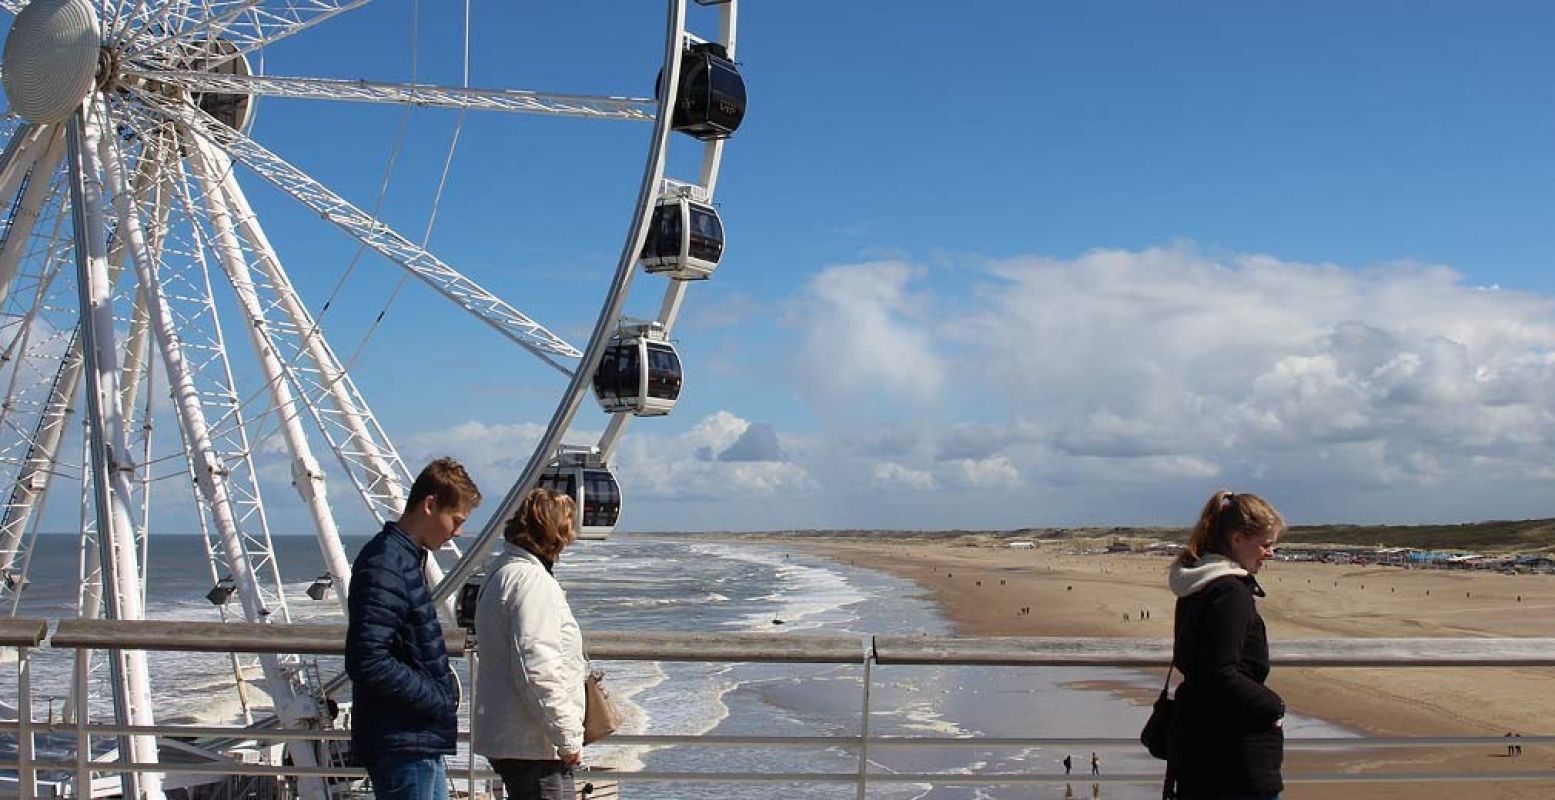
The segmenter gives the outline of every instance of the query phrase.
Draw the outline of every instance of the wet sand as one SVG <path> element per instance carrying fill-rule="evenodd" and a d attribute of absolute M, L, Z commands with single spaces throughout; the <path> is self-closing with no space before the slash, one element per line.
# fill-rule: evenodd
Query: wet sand
<path fill-rule="evenodd" d="M 787 544 L 834 560 L 892 573 L 912 580 L 940 605 L 961 635 L 1170 637 L 1173 599 L 1164 582 L 1168 558 L 1133 554 L 1080 554 L 1077 543 L 1043 544 L 1032 550 L 1012 550 L 993 539 L 900 537 L 882 535 L 862 541 L 794 537 Z M 1270 595 L 1259 603 L 1272 638 L 1361 637 L 1555 636 L 1555 577 L 1271 561 L 1259 578 Z M 1375 736 L 1544 734 L 1555 730 L 1555 675 L 1546 669 L 1275 669 L 1269 681 L 1293 711 Z M 1288 751 L 1286 772 L 1530 771 L 1555 769 L 1555 748 L 1526 745 L 1520 758 L 1507 758 L 1506 747 L 1375 750 L 1340 754 Z M 1555 798 L 1551 783 L 1503 783 L 1331 784 L 1291 785 L 1286 798 Z"/>

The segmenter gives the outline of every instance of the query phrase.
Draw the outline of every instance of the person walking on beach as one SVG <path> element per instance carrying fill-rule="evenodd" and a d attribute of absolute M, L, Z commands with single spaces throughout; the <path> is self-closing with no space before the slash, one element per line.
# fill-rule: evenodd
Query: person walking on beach
<path fill-rule="evenodd" d="M 1264 561 L 1273 556 L 1276 542 L 1287 526 L 1276 510 L 1260 496 L 1219 491 L 1207 501 L 1183 551 L 1169 569 L 1169 586 L 1177 598 L 1174 621 L 1174 664 L 1182 674 L 1168 735 L 1168 775 L 1183 800 L 1206 798 L 1273 800 L 1282 792 L 1283 731 L 1284 701 L 1264 684 L 1270 671 L 1266 628 L 1256 608 L 1256 598 L 1265 594 L 1255 578 Z"/>
<path fill-rule="evenodd" d="M 354 562 L 349 591 L 345 668 L 353 684 L 352 762 L 366 767 L 378 800 L 447 800 L 447 781 L 442 756 L 456 752 L 458 689 L 449 665 L 442 629 L 423 571 L 428 551 L 437 550 L 460 533 L 463 523 L 482 499 L 479 490 L 459 463 L 443 457 L 428 464 L 414 481 L 404 511 L 363 547 Z"/>
<path fill-rule="evenodd" d="M 1072 766 L 1072 758 L 1070 755 L 1066 754 L 1062 761 L 1066 775 L 1071 774 Z"/>
<path fill-rule="evenodd" d="M 488 564 L 488 576 L 481 587 L 474 625 L 484 643 L 478 668 L 474 705 L 472 750 L 486 758 L 501 778 L 509 800 L 574 800 L 573 768 L 579 765 L 584 742 L 585 680 L 587 669 L 580 630 L 561 587 L 551 572 L 564 549 L 575 540 L 573 498 L 551 490 L 536 488 L 529 493 L 504 528 L 505 548 Z"/>
<path fill-rule="evenodd" d="M 1100 759 L 1098 754 L 1094 750 L 1091 754 L 1091 775 L 1100 775 Z"/>

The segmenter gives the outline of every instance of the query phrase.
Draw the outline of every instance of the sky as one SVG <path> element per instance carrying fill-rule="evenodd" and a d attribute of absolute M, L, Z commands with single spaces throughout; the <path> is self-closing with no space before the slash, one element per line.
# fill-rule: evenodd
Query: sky
<path fill-rule="evenodd" d="M 1186 525 L 1217 488 L 1263 494 L 1294 523 L 1409 523 L 1555 517 L 1555 49 L 1555 12 L 1544 2 L 1134 2 L 846 3 L 745 0 L 737 51 L 751 106 L 726 150 L 717 196 L 729 243 L 714 278 L 692 287 L 675 337 L 687 372 L 674 414 L 634 422 L 613 463 L 625 496 L 620 531 L 827 528 L 992 528 L 1124 524 Z M 455 129 L 459 136 L 428 243 L 442 258 L 579 346 L 586 340 L 624 240 L 652 129 L 643 123 L 567 119 L 266 98 L 258 106 L 254 137 L 417 241 L 423 237 Z M 407 462 L 448 454 L 468 463 L 489 497 L 506 492 L 561 395 L 563 378 L 436 295 L 373 254 L 354 262 L 354 242 L 249 173 L 244 184 L 289 270 Z M 662 48 L 663 4 L 518 4 L 471 0 L 471 86 L 647 97 Z M 453 4 L 379 0 L 270 48 L 259 67 L 269 74 L 459 84 L 463 18 Z M 274 446 L 266 459 L 275 532 L 305 528 Z M 639 275 L 627 312 L 646 317 L 658 306 L 660 278 Z M 589 399 L 568 440 L 591 443 L 607 419 Z M 694 178 L 697 142 L 677 135 L 669 174 Z M 691 28 L 714 34 L 714 13 L 693 5 Z"/>

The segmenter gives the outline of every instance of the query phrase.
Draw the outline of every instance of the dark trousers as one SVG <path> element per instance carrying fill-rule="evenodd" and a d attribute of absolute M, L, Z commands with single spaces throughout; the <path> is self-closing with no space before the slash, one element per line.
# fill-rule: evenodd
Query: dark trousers
<path fill-rule="evenodd" d="M 508 800 L 576 800 L 572 769 L 559 760 L 498 759 L 489 761 L 502 780 Z"/>

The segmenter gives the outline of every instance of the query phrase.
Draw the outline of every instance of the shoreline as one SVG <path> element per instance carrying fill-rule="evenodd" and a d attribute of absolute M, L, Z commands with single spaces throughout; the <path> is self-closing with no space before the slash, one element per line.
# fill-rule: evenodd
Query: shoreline
<path fill-rule="evenodd" d="M 1081 553 L 1086 542 L 1044 543 L 1030 550 L 1012 550 L 992 539 L 960 538 L 954 544 L 933 536 L 883 534 L 865 541 L 773 536 L 756 538 L 843 564 L 881 571 L 912 581 L 943 613 L 959 636 L 1102 636 L 1170 638 L 1173 599 L 1164 582 L 1168 558 L 1131 554 Z M 1415 636 L 1555 636 L 1555 577 L 1271 561 L 1259 577 L 1270 595 L 1259 604 L 1272 638 Z M 1549 730 L 1555 711 L 1547 670 L 1503 668 L 1463 669 L 1275 669 L 1269 680 L 1293 712 L 1370 736 L 1539 734 Z M 1286 772 L 1496 772 L 1552 769 L 1555 749 L 1527 745 L 1521 758 L 1508 759 L 1503 748 L 1420 748 L 1330 752 L 1287 750 Z M 1383 798 L 1462 797 L 1517 799 L 1549 797 L 1548 784 L 1310 784 L 1288 786 L 1285 798 Z M 1075 687 L 1106 692 L 1116 687 Z"/>

